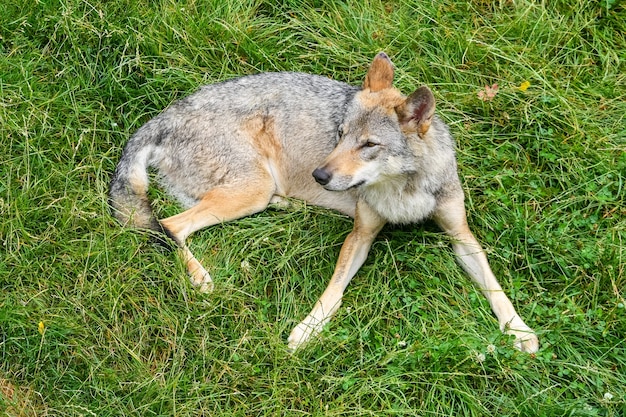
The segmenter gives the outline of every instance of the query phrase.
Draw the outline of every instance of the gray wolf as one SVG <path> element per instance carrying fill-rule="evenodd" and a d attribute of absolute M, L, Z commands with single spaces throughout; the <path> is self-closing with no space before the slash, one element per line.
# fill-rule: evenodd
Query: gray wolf
<path fill-rule="evenodd" d="M 195 93 L 175 103 L 140 128 L 129 140 L 114 173 L 109 193 L 112 210 L 121 223 L 163 232 L 177 244 L 185 261 L 193 284 L 203 291 L 211 290 L 214 282 L 185 244 L 186 238 L 199 229 L 246 216 L 265 209 L 270 203 L 292 198 L 339 211 L 354 218 L 354 226 L 341 248 L 335 271 L 327 287 L 308 316 L 294 328 L 288 339 L 288 347 L 296 349 L 318 333 L 338 309 L 345 289 L 365 260 L 373 240 L 386 223 L 400 224 L 415 223 L 431 217 L 450 238 L 458 261 L 489 301 L 502 331 L 515 337 L 514 347 L 527 352 L 536 352 L 539 344 L 536 334 L 522 320 L 494 276 L 484 252 L 468 227 L 463 192 L 458 175 L 453 140 L 446 125 L 435 114 L 435 98 L 425 85 L 406 97 L 393 86 L 394 67 L 387 55 L 381 52 L 373 60 L 360 88 L 319 76 L 299 73 L 262 73 L 202 87 Z M 149 167 L 154 170 L 163 186 L 187 208 L 184 212 L 159 221 L 154 216 L 147 196 Z"/>

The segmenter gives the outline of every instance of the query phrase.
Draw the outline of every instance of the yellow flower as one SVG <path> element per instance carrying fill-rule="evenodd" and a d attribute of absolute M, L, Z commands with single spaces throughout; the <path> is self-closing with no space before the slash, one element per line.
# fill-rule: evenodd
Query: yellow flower
<path fill-rule="evenodd" d="M 529 81 L 525 81 L 521 83 L 521 84 L 518 88 L 519 90 L 523 92 L 525 91 L 530 87 L 531 83 Z"/>
<path fill-rule="evenodd" d="M 45 329 L 45 325 L 44 325 L 43 321 L 40 321 L 38 324 L 38 330 L 41 335 L 43 335 Z"/>

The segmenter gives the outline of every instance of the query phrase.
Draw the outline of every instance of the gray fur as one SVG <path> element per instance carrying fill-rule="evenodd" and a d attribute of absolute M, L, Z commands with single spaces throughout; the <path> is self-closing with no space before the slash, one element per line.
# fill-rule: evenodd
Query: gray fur
<path fill-rule="evenodd" d="M 393 199 L 394 187 L 382 190 L 374 185 L 340 193 L 329 193 L 316 184 L 310 175 L 336 147 L 339 140 L 337 131 L 340 124 L 355 126 L 349 134 L 343 135 L 344 143 L 351 137 L 355 142 L 365 130 L 377 132 L 377 137 L 385 139 L 385 158 L 392 157 L 400 161 L 402 178 L 396 185 L 413 194 L 426 195 L 435 200 L 446 183 L 458 183 L 452 139 L 444 123 L 436 117 L 432 128 L 433 134 L 429 141 L 406 137 L 401 134 L 397 120 L 372 111 L 364 115 L 354 97 L 360 88 L 319 76 L 299 73 L 262 73 L 203 87 L 193 94 L 173 104 L 162 113 L 142 126 L 130 139 L 124 150 L 110 186 L 110 199 L 114 214 L 122 222 L 145 228 L 158 229 L 145 193 L 148 185 L 146 171 L 150 167 L 155 169 L 162 184 L 186 207 L 192 207 L 210 189 L 217 186 L 239 187 L 246 179 L 245 172 L 254 172 L 253 166 L 258 160 L 258 153 L 239 130 L 243 121 L 257 115 L 271 117 L 277 122 L 276 129 L 282 145 L 285 160 L 291 169 L 277 196 L 300 198 L 353 215 L 357 193 L 366 199 L 381 192 Z M 434 206 L 422 213 L 405 214 L 397 218 L 385 216 L 391 222 L 403 223 L 420 221 L 431 213 Z M 140 189 L 130 186 L 131 178 L 143 185 Z"/>
<path fill-rule="evenodd" d="M 370 246 L 385 223 L 414 223 L 430 217 L 453 239 L 452 246 L 459 262 L 488 299 L 503 331 L 516 336 L 515 346 L 524 351 L 535 352 L 539 345 L 537 337 L 518 315 L 497 281 L 480 246 L 467 225 L 463 191 L 458 177 L 453 140 L 447 127 L 435 114 L 435 101 L 431 91 L 422 86 L 407 98 L 392 86 L 393 66 L 385 53 L 375 56 L 361 89 L 320 76 L 297 73 L 267 73 L 244 77 L 208 86 L 175 103 L 139 129 L 129 140 L 113 176 L 109 196 L 113 213 L 122 223 L 164 232 L 179 245 L 193 283 L 204 292 L 213 287 L 211 277 L 185 244 L 186 238 L 196 230 L 263 210 L 271 202 L 287 197 L 302 199 L 312 204 L 338 210 L 355 218 L 354 227 L 343 245 L 332 279 L 310 314 L 293 329 L 288 339 L 289 348 L 295 349 L 320 331 L 340 305 L 344 290 L 365 260 Z M 153 168 L 162 184 L 188 208 L 180 214 L 156 221 L 147 196 L 149 168 Z"/>
<path fill-rule="evenodd" d="M 295 73 L 265 73 L 235 79 L 217 84 L 205 86 L 195 93 L 173 104 L 162 113 L 142 126 L 130 139 L 124 150 L 110 186 L 110 198 L 114 213 L 123 223 L 128 222 L 130 214 L 134 213 L 133 225 L 153 228 L 154 223 L 145 221 L 150 208 L 145 195 L 136 193 L 129 184 L 130 177 L 150 167 L 155 168 L 162 183 L 187 207 L 193 206 L 211 187 L 225 185 L 235 186 L 246 179 L 241 177 L 257 160 L 256 152 L 239 130 L 242 120 L 259 115 L 272 116 L 278 123 L 277 127 L 285 155 L 294 167 L 311 170 L 305 174 L 310 183 L 315 184 L 309 174 L 337 144 L 336 131 L 350 100 L 358 89 L 349 85 L 315 75 Z M 141 177 L 145 182 L 147 188 L 147 177 Z M 293 176 L 301 177 L 300 171 Z"/>

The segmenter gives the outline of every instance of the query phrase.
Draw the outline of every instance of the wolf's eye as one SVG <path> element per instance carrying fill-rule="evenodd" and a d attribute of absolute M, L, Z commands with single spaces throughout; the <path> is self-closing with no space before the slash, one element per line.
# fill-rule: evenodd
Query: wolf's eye
<path fill-rule="evenodd" d="M 374 142 L 370 141 L 367 141 L 363 146 L 363 147 L 372 148 L 376 146 L 378 146 L 378 144 Z"/>

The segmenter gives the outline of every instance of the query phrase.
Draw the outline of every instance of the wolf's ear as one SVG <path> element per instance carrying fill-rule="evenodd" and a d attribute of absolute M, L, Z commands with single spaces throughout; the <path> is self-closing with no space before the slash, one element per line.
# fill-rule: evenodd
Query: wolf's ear
<path fill-rule="evenodd" d="M 389 57 L 383 52 L 379 52 L 372 62 L 364 81 L 363 88 L 368 89 L 372 92 L 376 92 L 392 86 L 394 74 L 394 70 L 393 65 Z"/>
<path fill-rule="evenodd" d="M 422 137 L 429 130 L 435 111 L 435 99 L 433 94 L 427 86 L 422 86 L 410 95 L 403 104 L 397 107 L 396 110 L 402 128 L 417 132 Z"/>

